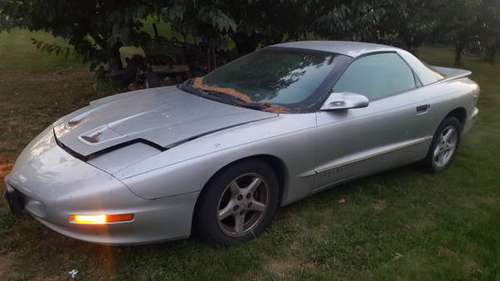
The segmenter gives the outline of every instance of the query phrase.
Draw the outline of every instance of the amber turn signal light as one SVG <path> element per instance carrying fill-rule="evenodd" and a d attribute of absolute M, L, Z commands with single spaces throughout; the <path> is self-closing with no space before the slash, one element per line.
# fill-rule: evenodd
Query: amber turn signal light
<path fill-rule="evenodd" d="M 74 224 L 95 225 L 100 225 L 112 223 L 124 222 L 128 222 L 134 220 L 134 214 L 128 214 L 108 215 L 102 214 L 100 215 L 70 215 L 69 222 Z"/>

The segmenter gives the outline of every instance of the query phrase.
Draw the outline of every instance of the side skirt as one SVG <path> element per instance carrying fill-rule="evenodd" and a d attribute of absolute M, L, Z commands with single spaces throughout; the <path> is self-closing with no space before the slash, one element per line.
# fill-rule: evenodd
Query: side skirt
<path fill-rule="evenodd" d="M 379 148 L 367 150 L 356 154 L 340 158 L 319 167 L 315 169 L 315 176 L 319 178 L 326 177 L 333 179 L 330 183 L 322 185 L 314 189 L 313 192 L 318 192 L 338 184 L 357 178 L 380 172 L 388 169 L 413 163 L 424 159 L 431 141 L 432 141 L 432 136 L 390 145 Z"/>

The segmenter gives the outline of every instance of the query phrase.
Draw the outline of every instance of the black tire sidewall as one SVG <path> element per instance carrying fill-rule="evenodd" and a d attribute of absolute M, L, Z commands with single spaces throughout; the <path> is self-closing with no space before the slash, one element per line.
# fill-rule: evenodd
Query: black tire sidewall
<path fill-rule="evenodd" d="M 275 213 L 279 205 L 280 197 L 279 183 L 271 166 L 264 161 L 256 160 L 243 160 L 222 170 L 211 179 L 201 193 L 195 212 L 195 232 L 198 237 L 211 244 L 227 246 L 240 244 L 254 238 L 264 231 L 266 227 L 270 224 Z M 240 237 L 232 237 L 225 234 L 219 227 L 216 214 L 217 214 L 219 200 L 227 185 L 241 174 L 254 173 L 261 175 L 269 186 L 270 200 L 268 207 L 262 220 L 252 232 Z"/>
<path fill-rule="evenodd" d="M 451 165 L 455 158 L 461 138 L 462 126 L 460 122 L 457 118 L 453 116 L 449 116 L 443 120 L 434 134 L 433 139 L 425 160 L 426 167 L 432 172 L 440 172 L 447 169 Z M 445 166 L 441 167 L 436 166 L 434 160 L 434 151 L 439 142 L 440 136 L 445 128 L 449 126 L 454 126 L 457 132 L 457 141 L 455 149 L 451 158 Z"/>

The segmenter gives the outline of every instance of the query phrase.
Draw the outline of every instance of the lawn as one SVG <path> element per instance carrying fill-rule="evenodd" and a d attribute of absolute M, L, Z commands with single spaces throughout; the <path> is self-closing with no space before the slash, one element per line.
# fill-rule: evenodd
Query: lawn
<path fill-rule="evenodd" d="M 214 249 L 195 240 L 180 241 L 148 246 L 126 247 L 109 247 L 85 243 L 66 238 L 43 227 L 29 217 L 15 219 L 11 216 L 5 203 L 0 201 L 0 280 L 69 280 L 69 270 L 79 270 L 75 280 L 496 280 L 500 279 L 500 67 L 482 63 L 476 58 L 465 57 L 465 68 L 474 71 L 473 79 L 481 85 L 480 117 L 476 126 L 463 140 L 456 161 L 449 170 L 437 175 L 427 173 L 412 165 L 345 184 L 281 209 L 269 231 L 255 241 L 239 247 Z M 89 101 L 111 93 L 96 84 L 91 74 L 75 57 L 65 58 L 39 52 L 31 44 L 30 37 L 51 41 L 57 40 L 45 34 L 15 31 L 0 34 L 0 171 L 0 179 L 9 170 L 19 152 L 40 131 L 60 116 L 84 105 Z M 432 64 L 451 65 L 453 61 L 453 50 L 446 48 L 427 47 L 419 50 L 419 54 Z"/>

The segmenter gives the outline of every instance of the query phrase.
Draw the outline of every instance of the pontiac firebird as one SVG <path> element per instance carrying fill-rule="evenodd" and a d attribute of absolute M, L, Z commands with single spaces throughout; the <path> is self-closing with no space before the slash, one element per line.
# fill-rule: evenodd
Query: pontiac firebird
<path fill-rule="evenodd" d="M 262 233 L 269 224 L 278 208 L 325 189 L 353 179 L 414 162 L 422 162 L 430 171 L 438 172 L 447 168 L 455 156 L 460 139 L 473 124 L 477 116 L 478 85 L 469 79 L 470 71 L 426 65 L 407 51 L 394 47 L 367 43 L 330 41 L 305 41 L 278 44 L 258 50 L 223 66 L 205 76 L 187 81 L 175 87 L 165 87 L 124 93 L 93 101 L 87 106 L 63 117 L 47 128 L 23 150 L 6 180 L 6 198 L 14 213 L 27 213 L 52 230 L 80 240 L 108 244 L 142 244 L 189 237 L 193 233 L 211 243 L 229 245 L 245 242 Z"/>

